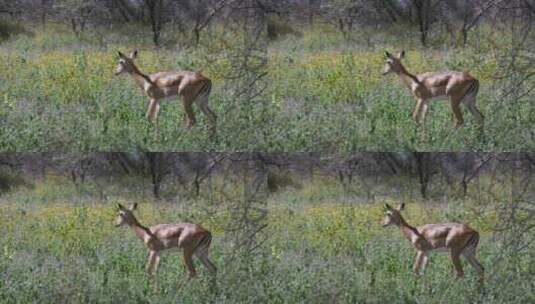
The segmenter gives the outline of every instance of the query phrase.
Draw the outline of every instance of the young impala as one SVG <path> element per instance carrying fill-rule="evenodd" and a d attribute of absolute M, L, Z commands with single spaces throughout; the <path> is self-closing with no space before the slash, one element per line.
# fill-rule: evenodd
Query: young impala
<path fill-rule="evenodd" d="M 128 57 L 118 51 L 119 58 L 118 65 L 115 72 L 115 76 L 126 72 L 131 75 L 137 84 L 149 98 L 149 104 L 146 116 L 149 121 L 157 121 L 158 114 L 160 106 L 160 100 L 165 98 L 172 97 L 179 95 L 182 99 L 187 119 L 187 129 L 191 128 L 196 122 L 195 115 L 192 108 L 193 103 L 196 101 L 200 109 L 207 117 L 211 126 L 211 133 L 215 133 L 217 117 L 209 107 L 209 97 L 212 85 L 211 80 L 203 76 L 200 72 L 186 71 L 173 71 L 159 72 L 147 75 L 141 72 L 134 63 L 134 59 L 138 56 L 138 51 L 134 50 Z"/>
<path fill-rule="evenodd" d="M 184 261 L 189 273 L 189 278 L 192 278 L 197 274 L 192 259 L 195 254 L 212 275 L 216 275 L 217 269 L 208 257 L 210 244 L 212 239 L 211 233 L 198 225 L 189 223 L 165 224 L 161 224 L 150 227 L 146 227 L 139 223 L 132 211 L 137 209 L 137 204 L 133 204 L 130 208 L 126 208 L 118 203 L 118 216 L 116 220 L 116 227 L 127 225 L 131 228 L 139 239 L 141 239 L 149 251 L 148 261 L 145 269 L 150 276 L 156 273 L 160 259 L 160 254 L 162 250 L 174 248 L 182 249 Z"/>
<path fill-rule="evenodd" d="M 385 212 L 383 227 L 394 225 L 398 227 L 402 233 L 410 242 L 417 252 L 413 267 L 413 271 L 418 275 L 425 269 L 427 262 L 429 252 L 435 249 L 449 251 L 457 277 L 461 277 L 464 275 L 460 260 L 460 255 L 464 256 L 477 272 L 480 278 L 480 282 L 483 282 L 484 268 L 476 258 L 476 252 L 479 241 L 479 233 L 465 224 L 455 223 L 429 224 L 416 227 L 409 225 L 399 213 L 404 209 L 405 204 L 400 204 L 397 208 L 393 208 L 385 203 L 384 213 Z"/>
<path fill-rule="evenodd" d="M 425 121 L 429 101 L 435 99 L 449 98 L 454 115 L 456 119 L 456 128 L 460 127 L 463 123 L 463 116 L 460 107 L 461 102 L 465 105 L 474 117 L 482 129 L 484 122 L 484 117 L 476 106 L 476 99 L 479 88 L 479 81 L 466 72 L 451 71 L 426 73 L 415 75 L 408 72 L 401 62 L 405 55 L 405 51 L 401 51 L 398 56 L 393 56 L 389 52 L 385 52 L 386 63 L 383 74 L 384 75 L 391 73 L 397 74 L 404 84 L 409 88 L 416 99 L 416 106 L 413 113 L 413 119 L 419 124 L 420 120 Z"/>

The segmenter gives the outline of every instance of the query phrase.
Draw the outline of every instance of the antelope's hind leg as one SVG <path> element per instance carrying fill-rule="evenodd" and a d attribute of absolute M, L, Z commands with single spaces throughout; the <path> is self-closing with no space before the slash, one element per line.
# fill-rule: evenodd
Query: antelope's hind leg
<path fill-rule="evenodd" d="M 462 266 L 460 259 L 460 253 L 455 250 L 452 249 L 450 254 L 453 265 L 456 273 L 456 277 L 458 278 L 462 278 L 464 275 L 463 269 Z"/>
<path fill-rule="evenodd" d="M 452 98 L 451 101 L 451 105 L 454 116 L 456 121 L 455 126 L 455 128 L 458 128 L 462 126 L 464 122 L 462 113 L 460 108 L 460 104 L 459 101 Z"/>
<path fill-rule="evenodd" d="M 193 250 L 192 250 L 189 248 L 184 248 L 183 256 L 184 262 L 187 268 L 189 275 L 189 277 L 190 279 L 195 277 L 196 275 L 196 271 L 194 266 L 192 256 L 193 258 Z"/>
<path fill-rule="evenodd" d="M 466 259 L 476 271 L 479 277 L 480 283 L 482 283 L 484 279 L 484 268 L 481 264 L 477 259 L 475 255 L 475 252 L 470 252 L 466 253 L 463 253 L 463 255 Z"/>
<path fill-rule="evenodd" d="M 193 111 L 192 105 L 194 101 L 194 97 L 192 93 L 191 86 L 191 81 L 187 80 L 183 80 L 180 84 L 178 88 L 178 95 L 182 100 L 182 101 L 186 115 L 186 128 L 189 129 L 196 123 L 195 115 Z"/>
<path fill-rule="evenodd" d="M 469 101 L 465 103 L 468 109 L 474 117 L 476 121 L 482 129 L 484 126 L 484 116 L 479 110 L 476 106 L 475 101 Z"/>
<path fill-rule="evenodd" d="M 192 106 L 192 100 L 185 95 L 185 96 L 182 97 L 184 109 L 186 113 L 186 129 L 190 129 L 195 125 L 196 121 Z"/>
<path fill-rule="evenodd" d="M 217 269 L 215 265 L 211 262 L 208 256 L 208 252 L 207 251 L 203 251 L 201 252 L 196 252 L 196 255 L 203 264 L 211 274 L 215 276 L 217 273 Z"/>
<path fill-rule="evenodd" d="M 211 110 L 208 103 L 209 101 L 208 96 L 207 94 L 203 94 L 203 95 L 199 97 L 197 102 L 201 111 L 206 115 L 208 119 L 211 126 L 211 131 L 214 135 L 216 131 L 217 118 L 216 114 Z"/>

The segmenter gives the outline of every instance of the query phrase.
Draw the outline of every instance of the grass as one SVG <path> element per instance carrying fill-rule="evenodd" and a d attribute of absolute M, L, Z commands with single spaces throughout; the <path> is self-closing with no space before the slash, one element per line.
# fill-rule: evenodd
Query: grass
<path fill-rule="evenodd" d="M 206 35 L 200 46 L 195 48 L 170 47 L 154 50 L 142 29 L 120 29 L 110 32 L 97 29 L 77 37 L 62 26 L 51 25 L 44 29 L 36 28 L 34 35 L 13 36 L 0 45 L 0 120 L 3 129 L 0 135 L 0 150 L 5 151 L 118 151 L 146 150 L 161 151 L 251 150 L 266 151 L 388 151 L 411 150 L 440 151 L 448 150 L 517 151 L 533 149 L 532 127 L 535 116 L 531 95 L 525 96 L 521 102 L 508 102 L 498 93 L 504 82 L 494 77 L 502 68 L 496 58 L 507 51 L 507 37 L 498 37 L 490 30 L 481 30 L 466 49 L 450 49 L 444 42 L 429 49 L 420 49 L 412 37 L 384 30 L 366 31 L 349 42 L 330 28 L 318 27 L 307 29 L 302 38 L 288 38 L 273 42 L 267 49 L 267 63 L 255 73 L 268 72 L 264 79 L 267 88 L 261 96 L 248 102 L 236 96 L 248 81 L 235 75 L 243 75 L 240 39 L 218 30 Z M 408 51 L 407 66 L 414 73 L 432 70 L 455 69 L 468 70 L 481 81 L 478 105 L 487 118 L 485 135 L 481 137 L 470 114 L 465 112 L 465 127 L 454 132 L 451 111 L 446 102 L 432 102 L 425 132 L 415 126 L 410 117 L 415 101 L 395 77 L 381 77 L 384 50 L 396 51 L 403 48 Z M 197 109 L 199 122 L 192 131 L 184 129 L 182 105 L 177 100 L 165 101 L 162 106 L 158 131 L 144 118 L 147 100 L 129 77 L 112 77 L 117 50 L 128 51 L 134 48 L 141 49 L 138 65 L 145 72 L 173 69 L 200 70 L 215 82 L 210 104 L 219 117 L 217 140 L 210 140 L 206 119 Z M 491 47 L 487 41 L 493 39 L 496 44 Z"/>
<path fill-rule="evenodd" d="M 77 187 L 60 178 L 47 178 L 45 182 L 35 182 L 33 187 L 21 186 L 0 197 L 0 232 L 4 237 L 0 239 L 0 303 L 112 303 L 117 301 L 147 303 L 443 303 L 527 303 L 533 300 L 532 284 L 529 278 L 533 270 L 533 257 L 528 254 L 515 254 L 494 239 L 500 235 L 493 232 L 500 219 L 494 208 L 506 203 L 506 189 L 483 204 L 471 200 L 451 200 L 446 203 L 409 200 L 405 214 L 408 221 L 415 225 L 432 222 L 463 221 L 481 232 L 479 258 L 487 270 L 485 291 L 477 292 L 475 272 L 466 264 L 466 279 L 454 280 L 448 255 L 434 254 L 424 276 L 419 280 L 410 272 L 414 251 L 395 228 L 381 228 L 382 203 L 395 204 L 399 198 L 395 195 L 379 198 L 373 203 L 363 201 L 342 191 L 326 179 L 308 182 L 300 189 L 287 189 L 270 196 L 267 203 L 268 216 L 263 234 L 265 242 L 252 254 L 236 251 L 236 233 L 227 227 L 238 227 L 227 203 L 210 204 L 203 199 L 190 199 L 177 204 L 153 201 L 145 197 L 139 188 L 116 195 L 109 202 L 100 201 L 89 186 Z M 187 221 L 200 223 L 214 233 L 211 256 L 219 270 L 216 289 L 212 288 L 208 272 L 201 267 L 197 279 L 179 288 L 178 284 L 184 280 L 186 273 L 177 254 L 164 255 L 156 281 L 149 280 L 143 271 L 147 251 L 130 230 L 113 227 L 115 200 L 123 203 L 140 202 L 138 216 L 141 222 L 147 225 L 165 222 Z M 115 184 L 106 189 L 114 193 L 125 185 Z M 329 192 L 331 196 L 318 196 Z"/>
<path fill-rule="evenodd" d="M 306 131 L 306 138 L 313 139 L 312 144 L 326 150 L 331 148 L 343 150 L 391 151 L 404 150 L 442 151 L 451 150 L 529 150 L 533 143 L 528 126 L 533 122 L 533 105 L 529 101 L 513 105 L 505 103 L 497 93 L 499 83 L 496 78 L 502 71 L 493 52 L 501 51 L 482 42 L 463 49 L 453 49 L 445 44 L 427 49 L 422 49 L 406 34 L 373 32 L 372 38 L 375 43 L 361 44 L 365 37 L 357 36 L 354 41 L 345 41 L 340 34 L 324 29 L 307 32 L 302 40 L 290 38 L 274 43 L 270 49 L 270 68 L 273 87 L 272 94 L 285 116 L 285 121 L 289 121 L 296 137 L 302 136 L 301 129 Z M 478 106 L 486 117 L 485 136 L 480 136 L 473 118 L 467 110 L 463 109 L 466 125 L 457 132 L 452 129 L 453 122 L 451 110 L 447 102 L 432 102 L 424 132 L 416 127 L 410 117 L 415 104 L 413 97 L 396 76 L 381 76 L 385 62 L 384 51 L 395 52 L 406 49 L 408 57 L 403 61 L 411 73 L 447 70 L 468 70 L 482 83 L 478 99 Z M 503 36 L 496 44 L 506 49 L 506 41 Z M 493 37 L 494 33 L 482 30 L 482 37 Z M 510 129 L 517 130 L 513 136 Z"/>

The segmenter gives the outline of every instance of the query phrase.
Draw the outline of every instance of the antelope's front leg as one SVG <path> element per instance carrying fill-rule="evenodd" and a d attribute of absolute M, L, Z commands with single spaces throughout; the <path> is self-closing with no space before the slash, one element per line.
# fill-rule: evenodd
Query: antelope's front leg
<path fill-rule="evenodd" d="M 422 107 L 425 101 L 422 99 L 417 99 L 415 108 L 412 116 L 414 121 L 418 124 L 419 124 L 419 119 L 420 113 L 422 109 Z"/>
<path fill-rule="evenodd" d="M 152 275 L 155 275 L 158 269 L 159 264 L 160 260 L 160 253 L 158 252 L 156 252 L 154 258 L 154 260 L 152 270 Z"/>
<path fill-rule="evenodd" d="M 426 267 L 428 262 L 428 258 L 429 258 L 427 253 L 423 253 L 422 261 L 420 265 L 420 269 L 421 273 L 425 272 Z"/>
<path fill-rule="evenodd" d="M 428 108 L 428 104 L 429 104 L 427 100 L 426 100 L 424 101 L 423 101 L 421 106 L 420 121 L 423 123 L 421 124 L 425 124 L 425 121 Z"/>
<path fill-rule="evenodd" d="M 157 263 L 157 259 L 159 262 L 159 256 L 157 252 L 155 251 L 150 251 L 149 254 L 146 267 L 146 273 L 152 276 L 155 264 Z"/>
<path fill-rule="evenodd" d="M 422 264 L 425 254 L 423 251 L 418 251 L 415 257 L 414 263 L 413 266 L 413 270 L 416 275 L 420 275 L 420 268 Z"/>
<path fill-rule="evenodd" d="M 147 109 L 146 117 L 149 121 L 153 121 L 157 119 L 158 114 L 159 110 L 159 101 L 156 99 L 151 99 L 149 102 L 148 111 Z"/>

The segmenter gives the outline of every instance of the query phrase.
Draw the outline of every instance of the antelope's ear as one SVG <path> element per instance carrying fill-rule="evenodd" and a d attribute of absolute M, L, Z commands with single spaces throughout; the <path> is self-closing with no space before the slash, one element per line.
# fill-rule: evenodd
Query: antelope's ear
<path fill-rule="evenodd" d="M 121 58 L 125 58 L 126 57 L 122 52 L 118 51 L 117 52 L 118 56 Z"/>
<path fill-rule="evenodd" d="M 117 208 L 120 210 L 125 210 L 124 206 L 119 203 L 117 203 Z"/>
<path fill-rule="evenodd" d="M 396 209 L 399 211 L 402 211 L 405 207 L 405 203 L 402 203 L 398 205 Z"/>
<path fill-rule="evenodd" d="M 402 50 L 398 55 L 398 59 L 402 59 L 404 58 L 406 53 L 405 50 Z"/>
<path fill-rule="evenodd" d="M 389 204 L 385 203 L 384 207 L 385 211 L 388 210 L 392 210 L 392 208 Z"/>
<path fill-rule="evenodd" d="M 385 51 L 385 57 L 388 58 L 393 58 L 393 56 L 387 51 Z"/>
<path fill-rule="evenodd" d="M 129 56 L 131 58 L 129 59 L 133 59 L 137 58 L 138 52 L 137 48 L 136 50 L 132 51 Z"/>
<path fill-rule="evenodd" d="M 131 205 L 129 209 L 131 211 L 133 211 L 137 209 L 138 204 L 136 203 L 135 203 Z"/>

